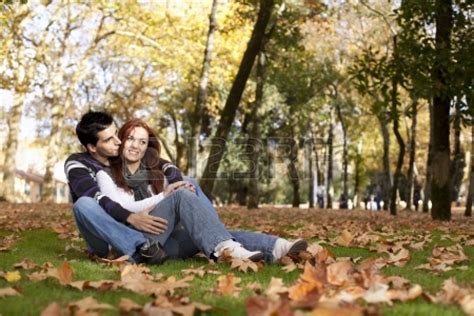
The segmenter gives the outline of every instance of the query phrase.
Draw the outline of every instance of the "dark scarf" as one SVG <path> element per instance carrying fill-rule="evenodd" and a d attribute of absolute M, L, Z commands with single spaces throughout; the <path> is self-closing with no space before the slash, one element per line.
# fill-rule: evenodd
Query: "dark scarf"
<path fill-rule="evenodd" d="M 133 190 L 134 196 L 135 201 L 139 201 L 152 196 L 148 189 L 150 176 L 149 171 L 145 168 L 143 164 L 140 164 L 140 166 L 134 174 L 130 174 L 128 169 L 124 164 L 124 169 L 123 171 L 124 177 L 129 187 Z"/>

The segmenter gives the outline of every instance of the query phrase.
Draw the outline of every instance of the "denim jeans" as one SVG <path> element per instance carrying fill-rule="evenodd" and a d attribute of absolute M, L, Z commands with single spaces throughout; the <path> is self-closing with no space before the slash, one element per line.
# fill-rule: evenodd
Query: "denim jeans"
<path fill-rule="evenodd" d="M 196 194 L 186 189 L 178 190 L 166 198 L 157 205 L 151 214 L 166 218 L 169 222 L 168 228 L 163 234 L 155 235 L 143 233 L 115 220 L 100 207 L 93 198 L 83 197 L 76 201 L 73 208 L 77 227 L 88 245 L 90 251 L 100 256 L 106 256 L 110 244 L 118 252 L 132 257 L 138 246 L 145 242 L 147 237 L 155 239 L 161 242 L 170 258 L 183 259 L 191 257 L 201 250 L 209 257 L 219 242 L 231 238 L 242 244 L 245 248 L 251 251 L 263 251 L 266 262 L 272 262 L 272 252 L 276 240 L 275 236 L 257 233 L 240 231 L 227 231 L 220 221 L 216 211 L 194 179 L 186 178 L 185 180 L 192 182 L 196 188 Z"/>
<path fill-rule="evenodd" d="M 102 257 L 106 257 L 110 245 L 118 252 L 122 255 L 127 255 L 131 258 L 136 251 L 137 247 L 145 242 L 146 238 L 143 233 L 132 228 L 122 223 L 117 221 L 111 216 L 97 203 L 95 199 L 88 197 L 81 197 L 75 203 L 73 207 L 74 215 L 78 229 L 88 245 L 89 251 Z"/>
<path fill-rule="evenodd" d="M 191 182 L 194 186 L 196 190 L 196 195 L 185 189 L 178 190 L 176 193 L 187 196 L 174 197 L 174 201 L 168 197 L 157 205 L 151 214 L 166 218 L 169 222 L 168 230 L 164 234 L 148 236 L 161 242 L 170 258 L 189 258 L 202 250 L 209 257 L 217 244 L 213 238 L 208 235 L 210 231 L 214 233 L 216 229 L 222 232 L 226 230 L 221 222 L 217 213 L 211 202 L 205 195 L 198 184 L 195 179 L 185 176 L 184 180 Z M 272 253 L 277 237 L 270 235 L 258 233 L 241 231 L 229 231 L 231 238 L 242 244 L 245 248 L 251 251 L 260 251 L 264 253 L 265 261 L 270 262 L 274 261 Z M 197 224 L 192 226 L 190 232 L 188 229 L 190 223 L 184 223 L 182 218 L 176 222 L 176 215 L 169 211 L 177 203 L 176 199 L 184 199 L 190 199 L 188 206 L 183 208 L 188 216 L 188 212 L 194 210 L 195 220 L 191 220 L 191 224 Z M 207 240 L 203 245 L 203 235 Z M 188 191 L 184 193 L 179 193 L 181 190 Z M 204 244 L 209 241 L 211 244 Z M 171 225 L 175 225 L 174 230 Z M 226 233 L 225 236 L 230 237 Z"/>

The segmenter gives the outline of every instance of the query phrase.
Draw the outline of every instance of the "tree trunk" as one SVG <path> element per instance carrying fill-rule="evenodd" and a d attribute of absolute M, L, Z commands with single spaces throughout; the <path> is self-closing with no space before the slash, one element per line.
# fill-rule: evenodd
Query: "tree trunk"
<path fill-rule="evenodd" d="M 66 106 L 60 103 L 58 98 L 57 100 L 53 100 L 51 124 L 52 124 L 47 150 L 46 165 L 46 172 L 44 176 L 43 187 L 43 191 L 41 197 L 41 201 L 45 201 L 50 202 L 54 201 L 55 192 L 54 173 L 54 168 L 58 160 L 60 154 L 61 138 L 63 129 L 65 112 L 67 111 L 69 102 L 66 102 Z"/>
<path fill-rule="evenodd" d="M 174 141 L 176 152 L 176 161 L 174 162 L 180 169 L 184 170 L 183 165 L 184 165 L 182 161 L 183 157 L 184 150 L 183 145 L 180 141 L 179 138 L 179 129 L 177 119 L 175 114 L 171 112 L 172 123 L 173 121 L 174 133 Z"/>
<path fill-rule="evenodd" d="M 451 217 L 450 176 L 450 141 L 449 137 L 450 133 L 449 116 L 451 100 L 448 89 L 449 82 L 448 75 L 448 71 L 450 64 L 450 51 L 451 45 L 450 40 L 453 23 L 453 17 L 452 0 L 436 0 L 436 7 L 435 17 L 436 25 L 436 33 L 435 40 L 436 54 L 433 69 L 433 91 L 434 95 L 433 100 L 433 117 L 434 121 L 433 148 L 433 161 L 432 198 L 433 206 L 431 212 L 432 219 L 449 221 Z"/>
<path fill-rule="evenodd" d="M 465 211 L 464 215 L 468 217 L 472 217 L 472 206 L 474 191 L 474 121 L 471 121 L 471 142 L 470 165 L 470 176 L 468 192 Z M 467 103 L 470 108 L 472 108 L 472 92 L 471 90 L 471 95 L 467 95 Z"/>
<path fill-rule="evenodd" d="M 433 104 L 429 103 L 430 124 L 429 145 L 427 159 L 426 172 L 423 203 L 422 207 L 423 213 L 429 213 L 429 203 L 431 199 L 432 179 L 432 171 L 433 165 L 432 167 L 433 155 L 433 145 L 434 129 L 433 122 L 434 124 L 433 113 Z"/>
<path fill-rule="evenodd" d="M 397 69 L 394 74 L 392 79 L 391 104 L 391 113 L 393 120 L 393 131 L 396 137 L 399 147 L 399 151 L 396 168 L 394 175 L 394 179 L 391 193 L 390 212 L 391 215 L 397 215 L 397 195 L 398 187 L 401 176 L 403 163 L 405 152 L 405 146 L 404 141 L 400 133 L 399 128 L 399 123 L 398 100 L 397 101 L 398 93 L 398 86 L 399 74 Z M 394 47 L 394 54 L 393 59 L 397 61 L 397 40 L 396 36 L 393 37 Z"/>
<path fill-rule="evenodd" d="M 212 191 L 222 157 L 225 151 L 227 138 L 236 114 L 247 80 L 249 76 L 256 57 L 264 40 L 265 31 L 270 19 L 272 10 L 274 6 L 274 0 L 260 0 L 260 7 L 257 20 L 253 30 L 252 35 L 242 59 L 239 69 L 232 86 L 225 105 L 221 113 L 221 118 L 215 134 L 212 139 L 210 152 L 205 169 L 202 176 L 201 185 L 203 190 L 208 196 L 212 197 Z"/>
<path fill-rule="evenodd" d="M 465 211 L 464 215 L 468 217 L 472 217 L 472 206 L 474 191 L 474 124 L 472 124 L 471 129 L 471 145 L 470 162 L 471 166 L 470 167 L 470 178 L 468 192 L 466 204 Z"/>
<path fill-rule="evenodd" d="M 5 153 L 3 165 L 3 180 L 1 185 L 3 198 L 10 202 L 15 202 L 15 188 L 14 188 L 16 173 L 16 156 L 18 145 L 18 137 L 20 129 L 20 124 L 23 108 L 24 98 L 26 91 L 26 87 L 16 87 L 15 92 L 13 105 L 10 111 L 8 122 L 9 131 L 7 137 L 5 148 Z"/>
<path fill-rule="evenodd" d="M 416 97 L 412 97 L 412 109 L 411 113 L 412 117 L 412 121 L 410 137 L 410 153 L 409 158 L 408 177 L 407 175 L 408 181 L 408 193 L 406 199 L 407 204 L 406 209 L 411 211 L 412 206 L 415 182 L 415 168 L 416 146 L 416 140 L 417 118 L 417 106 L 418 102 Z"/>
<path fill-rule="evenodd" d="M 343 159 L 342 163 L 343 167 L 343 178 L 342 193 L 347 201 L 348 197 L 348 152 L 347 131 L 347 127 L 344 121 L 342 113 L 340 106 L 336 105 L 336 109 L 339 121 L 340 121 L 342 129 L 343 137 Z"/>
<path fill-rule="evenodd" d="M 197 177 L 197 158 L 199 146 L 200 127 L 203 114 L 205 107 L 207 96 L 207 90 L 209 78 L 209 72 L 214 44 L 215 32 L 217 28 L 217 21 L 216 17 L 217 13 L 218 0 L 213 0 L 211 10 L 209 17 L 209 27 L 201 72 L 197 94 L 195 109 L 193 115 L 190 116 L 191 142 L 189 147 L 188 164 L 188 173 L 193 177 Z"/>
<path fill-rule="evenodd" d="M 326 208 L 330 209 L 334 206 L 332 205 L 333 199 L 333 144 L 333 114 L 331 110 L 331 115 L 329 127 L 327 144 L 328 148 L 327 166 L 326 189 Z"/>
<path fill-rule="evenodd" d="M 383 174 L 382 193 L 382 197 L 384 204 L 383 209 L 387 210 L 389 205 L 391 189 L 392 183 L 390 171 L 390 151 L 389 153 L 390 145 L 390 139 L 388 127 L 388 123 L 385 112 L 377 116 L 379 121 L 383 140 Z"/>
<path fill-rule="evenodd" d="M 314 208 L 315 200 L 314 202 L 315 190 L 315 180 L 313 166 L 312 154 L 313 150 L 313 141 L 311 138 L 310 141 L 305 143 L 306 156 L 306 160 L 308 163 L 309 184 L 308 197 L 309 204 L 309 208 Z"/>
<path fill-rule="evenodd" d="M 464 152 L 461 146 L 461 106 L 460 102 L 456 102 L 456 110 L 455 117 L 453 122 L 454 128 L 454 147 L 453 160 L 451 163 L 451 184 L 450 182 L 451 190 L 451 201 L 458 201 L 459 195 L 460 186 L 461 186 L 464 174 L 463 170 L 465 166 L 464 156 Z"/>
<path fill-rule="evenodd" d="M 292 136 L 290 146 L 289 160 L 288 168 L 290 179 L 291 184 L 293 189 L 293 195 L 292 206 L 299 208 L 300 202 L 299 190 L 300 188 L 299 182 L 299 178 L 296 166 L 298 154 L 298 142 L 294 138 L 294 134 L 292 131 Z"/>
<path fill-rule="evenodd" d="M 250 176 L 248 188 L 248 193 L 247 206 L 249 209 L 258 208 L 259 202 L 259 169 L 258 165 L 259 163 L 261 139 L 260 138 L 260 118 L 258 112 L 263 103 L 264 86 L 266 63 L 264 46 L 263 45 L 258 57 L 256 73 L 257 74 L 256 97 L 254 107 L 252 108 L 251 117 L 252 124 L 250 132 L 248 144 L 250 147 L 249 153 L 250 171 Z"/>
<path fill-rule="evenodd" d="M 362 147 L 362 141 L 357 147 L 355 160 L 354 165 L 355 163 L 354 172 L 354 191 L 353 189 L 354 195 L 354 208 L 358 207 L 358 203 L 360 199 L 359 196 L 361 177 L 361 168 L 360 168 L 362 161 L 361 151 Z"/>

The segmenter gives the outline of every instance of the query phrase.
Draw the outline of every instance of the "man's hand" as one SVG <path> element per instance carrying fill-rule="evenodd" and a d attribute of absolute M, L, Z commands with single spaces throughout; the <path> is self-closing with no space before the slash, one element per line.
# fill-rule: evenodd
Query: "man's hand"
<path fill-rule="evenodd" d="M 127 222 L 138 230 L 149 233 L 157 235 L 163 233 L 166 229 L 168 223 L 166 219 L 160 217 L 149 215 L 153 207 L 144 210 L 136 213 L 132 213 L 127 219 Z"/>
<path fill-rule="evenodd" d="M 168 185 L 164 191 L 163 193 L 165 197 L 172 193 L 180 188 L 185 188 L 189 190 L 194 193 L 196 192 L 196 190 L 194 186 L 191 182 L 185 181 L 179 181 Z"/>

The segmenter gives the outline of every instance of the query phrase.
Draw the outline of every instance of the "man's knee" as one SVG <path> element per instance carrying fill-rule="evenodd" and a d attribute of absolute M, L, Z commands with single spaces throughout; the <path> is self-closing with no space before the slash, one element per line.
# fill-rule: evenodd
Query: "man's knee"
<path fill-rule="evenodd" d="M 73 208 L 74 214 L 77 216 L 81 216 L 81 217 L 85 216 L 89 217 L 94 216 L 105 214 L 105 212 L 95 199 L 90 197 L 81 197 L 74 203 Z"/>
<path fill-rule="evenodd" d="M 90 197 L 81 197 L 74 203 L 73 207 L 74 211 L 79 211 L 79 212 L 85 209 L 91 208 L 94 204 L 97 205 L 97 204 L 96 200 Z"/>

